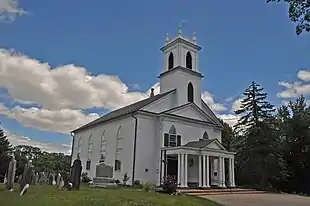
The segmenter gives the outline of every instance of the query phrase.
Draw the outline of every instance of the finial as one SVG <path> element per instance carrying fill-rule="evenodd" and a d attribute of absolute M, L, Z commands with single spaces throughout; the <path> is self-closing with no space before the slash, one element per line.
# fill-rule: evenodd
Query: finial
<path fill-rule="evenodd" d="M 196 32 L 194 32 L 193 35 L 192 39 L 193 43 L 196 43 L 197 39 L 196 36 Z"/>
<path fill-rule="evenodd" d="M 178 27 L 178 32 L 177 33 L 180 38 L 182 35 L 182 25 L 180 23 Z"/>
<path fill-rule="evenodd" d="M 165 38 L 166 45 L 169 41 L 169 36 L 167 32 L 166 35 L 166 40 Z"/>
<path fill-rule="evenodd" d="M 150 98 L 151 97 L 155 96 L 154 95 L 154 88 L 151 88 Z"/>

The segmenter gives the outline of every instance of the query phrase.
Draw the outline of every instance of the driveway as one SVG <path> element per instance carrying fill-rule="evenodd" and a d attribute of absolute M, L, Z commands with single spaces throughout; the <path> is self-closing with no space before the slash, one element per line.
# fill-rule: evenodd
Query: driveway
<path fill-rule="evenodd" d="M 217 202 L 226 206 L 310 206 L 310 198 L 301 196 L 284 194 L 277 194 L 263 193 L 261 194 L 239 194 L 217 195 L 212 195 L 204 196 L 204 198 Z"/>

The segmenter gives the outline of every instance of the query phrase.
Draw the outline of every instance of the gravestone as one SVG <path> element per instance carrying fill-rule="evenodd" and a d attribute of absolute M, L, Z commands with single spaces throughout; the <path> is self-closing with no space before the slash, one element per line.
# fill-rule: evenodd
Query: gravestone
<path fill-rule="evenodd" d="M 48 183 L 50 185 L 52 185 L 53 181 L 53 174 L 49 174 Z"/>
<path fill-rule="evenodd" d="M 61 174 L 59 172 L 56 176 L 56 185 L 59 186 L 61 177 Z"/>
<path fill-rule="evenodd" d="M 31 183 L 30 181 L 31 185 L 35 185 L 36 184 L 35 180 L 36 176 L 35 170 L 33 168 L 31 171 Z"/>
<path fill-rule="evenodd" d="M 81 164 L 81 160 L 77 159 L 73 162 L 73 164 L 71 168 L 70 177 L 70 181 L 72 184 L 72 188 L 75 189 L 79 190 L 81 178 L 82 167 Z"/>
<path fill-rule="evenodd" d="M 35 184 L 39 183 L 39 174 L 37 172 L 35 175 Z"/>
<path fill-rule="evenodd" d="M 102 162 L 100 164 L 96 166 L 96 177 L 94 177 L 92 182 L 90 183 L 90 187 L 112 187 L 117 186 L 117 185 L 114 178 L 113 180 L 113 167 L 109 166 Z"/>
<path fill-rule="evenodd" d="M 20 183 L 20 191 L 23 191 L 26 185 L 28 185 L 26 191 L 29 187 L 29 183 L 30 185 L 32 175 L 33 167 L 31 163 L 33 162 L 30 159 L 29 163 L 25 164 L 25 166 L 22 176 Z"/>
<path fill-rule="evenodd" d="M 7 180 L 6 187 L 8 190 L 12 190 L 14 187 L 15 174 L 16 170 L 16 163 L 15 156 L 12 156 L 12 158 L 9 164 L 8 170 L 7 173 Z"/>

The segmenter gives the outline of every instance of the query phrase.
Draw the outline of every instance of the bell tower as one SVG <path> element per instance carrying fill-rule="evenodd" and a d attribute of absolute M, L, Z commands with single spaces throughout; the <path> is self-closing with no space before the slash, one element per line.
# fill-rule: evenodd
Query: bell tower
<path fill-rule="evenodd" d="M 177 36 L 170 40 L 170 39 L 167 33 L 166 35 L 165 45 L 161 49 L 164 55 L 164 67 L 163 72 L 159 75 L 160 81 L 160 93 L 164 93 L 173 89 L 176 89 L 177 99 L 177 106 L 183 105 L 189 102 L 195 103 L 197 106 L 201 107 L 201 81 L 203 77 L 198 70 L 198 52 L 200 51 L 201 47 L 197 45 L 196 39 L 196 35 L 194 32 L 192 38 L 190 39 L 183 37 L 182 31 L 182 27 L 180 25 L 178 28 Z"/>

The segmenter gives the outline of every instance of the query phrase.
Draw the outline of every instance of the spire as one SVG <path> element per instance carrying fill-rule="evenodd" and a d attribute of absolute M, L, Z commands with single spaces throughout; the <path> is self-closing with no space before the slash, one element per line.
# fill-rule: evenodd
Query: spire
<path fill-rule="evenodd" d="M 177 33 L 180 38 L 182 35 L 182 25 L 180 23 L 178 27 L 178 32 Z"/>
<path fill-rule="evenodd" d="M 196 32 L 194 32 L 193 35 L 192 39 L 193 43 L 196 43 L 197 39 L 196 36 Z"/>
<path fill-rule="evenodd" d="M 169 41 L 169 36 L 167 32 L 166 35 L 166 40 L 165 38 L 166 45 Z"/>

